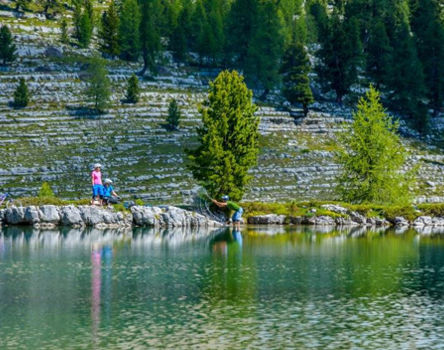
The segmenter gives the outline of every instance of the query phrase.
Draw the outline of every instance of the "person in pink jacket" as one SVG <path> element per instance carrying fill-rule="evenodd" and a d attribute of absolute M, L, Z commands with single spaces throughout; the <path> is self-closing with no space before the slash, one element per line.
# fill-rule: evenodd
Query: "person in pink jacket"
<path fill-rule="evenodd" d="M 91 174 L 92 188 L 92 192 L 93 192 L 92 196 L 91 205 L 92 205 L 97 201 L 99 201 L 100 205 L 102 205 L 103 193 L 102 175 L 101 170 L 101 164 L 97 163 L 94 165 L 94 169 Z"/>

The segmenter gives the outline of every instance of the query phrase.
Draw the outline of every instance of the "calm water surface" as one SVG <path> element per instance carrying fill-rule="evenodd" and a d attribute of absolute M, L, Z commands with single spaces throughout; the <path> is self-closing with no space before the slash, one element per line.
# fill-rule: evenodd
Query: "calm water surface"
<path fill-rule="evenodd" d="M 317 232 L 307 228 L 271 228 L 243 229 L 241 233 L 224 230 L 210 233 L 174 231 L 156 232 L 148 230 L 118 231 L 41 231 L 29 229 L 13 228 L 0 230 L 0 349 L 145 349 L 152 348 L 305 349 L 444 349 L 444 234 L 422 235 L 410 230 L 401 234 L 393 232 Z"/>

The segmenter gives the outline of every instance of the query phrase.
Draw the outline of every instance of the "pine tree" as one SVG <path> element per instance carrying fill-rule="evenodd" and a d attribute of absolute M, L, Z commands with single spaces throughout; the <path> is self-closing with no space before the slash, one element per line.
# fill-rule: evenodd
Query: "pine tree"
<path fill-rule="evenodd" d="M 314 102 L 313 95 L 310 87 L 308 74 L 310 71 L 310 64 L 306 50 L 303 44 L 299 43 L 294 43 L 289 46 L 284 55 L 281 71 L 283 74 L 283 94 L 288 101 L 293 104 L 298 103 L 302 104 L 304 111 L 304 116 L 306 116 L 308 112 L 308 105 Z"/>
<path fill-rule="evenodd" d="M 24 78 L 20 78 L 19 84 L 16 89 L 14 93 L 14 106 L 18 108 L 22 108 L 27 106 L 29 102 L 29 94 L 27 86 L 25 82 Z"/>
<path fill-rule="evenodd" d="M 222 5 L 220 1 L 213 1 L 215 0 L 209 2 L 210 6 L 208 13 L 206 25 L 209 33 L 208 39 L 208 49 L 206 55 L 214 62 L 212 63 L 217 63 L 222 56 L 224 45 L 225 38 L 224 35 L 223 24 Z"/>
<path fill-rule="evenodd" d="M 138 4 L 136 0 L 123 0 L 120 11 L 119 32 L 119 45 L 122 59 L 130 61 L 137 61 L 140 55 L 141 46 L 140 41 L 140 28 L 141 16 Z"/>
<path fill-rule="evenodd" d="M 4 65 L 15 60 L 16 59 L 15 50 L 16 52 L 16 47 L 13 40 L 11 33 L 9 29 L 6 25 L 3 25 L 0 29 L 0 60 L 2 60 L 3 64 Z"/>
<path fill-rule="evenodd" d="M 114 0 L 110 4 L 107 10 L 103 12 L 101 20 L 101 28 L 99 32 L 99 37 L 100 47 L 103 52 L 112 56 L 116 56 L 120 54 L 119 45 L 118 34 L 119 22 L 119 18 Z"/>
<path fill-rule="evenodd" d="M 190 44 L 190 48 L 198 53 L 201 59 L 203 58 L 202 47 L 202 43 L 204 35 L 206 35 L 205 30 L 207 29 L 206 25 L 207 21 L 207 17 L 204 5 L 202 0 L 197 0 L 195 4 L 191 19 L 191 31 Z"/>
<path fill-rule="evenodd" d="M 342 104 L 342 98 L 349 90 L 351 85 L 357 82 L 357 70 L 362 58 L 362 48 L 359 36 L 359 26 L 357 21 L 354 17 L 345 22 L 341 19 L 340 13 L 335 12 L 329 22 L 329 30 L 322 42 L 322 47 L 318 53 L 320 63 L 317 67 L 318 75 L 325 91 L 334 90 L 336 93 L 337 102 Z"/>
<path fill-rule="evenodd" d="M 158 31 L 158 21 L 161 10 L 161 5 L 159 0 L 141 0 L 141 12 L 140 35 L 142 55 L 144 63 L 141 75 L 143 75 L 147 69 L 154 73 L 156 72 L 156 59 L 161 49 L 160 33 Z"/>
<path fill-rule="evenodd" d="M 425 83 L 427 90 L 427 96 L 430 101 L 430 105 L 433 109 L 436 116 L 443 104 L 444 96 L 444 20 L 440 18 L 440 9 L 438 3 L 433 0 L 417 0 L 413 7 L 412 22 L 412 28 L 416 35 L 416 40 L 419 58 L 422 63 L 424 69 Z"/>
<path fill-rule="evenodd" d="M 67 20 L 64 16 L 61 21 L 60 27 L 61 31 L 61 35 L 60 39 L 62 43 L 67 44 L 69 43 L 68 28 Z"/>
<path fill-rule="evenodd" d="M 369 40 L 367 45 L 366 68 L 368 76 L 372 79 L 375 84 L 377 90 L 381 90 L 381 86 L 386 84 L 389 80 L 392 74 L 393 58 L 393 49 L 391 46 L 386 30 L 385 25 L 382 21 L 377 19 L 370 30 Z"/>
<path fill-rule="evenodd" d="M 166 120 L 168 129 L 171 130 L 177 130 L 179 126 L 181 115 L 181 113 L 178 105 L 176 99 L 172 99 L 169 104 L 168 110 L 168 114 Z"/>
<path fill-rule="evenodd" d="M 173 31 L 171 35 L 169 44 L 174 56 L 174 58 L 180 61 L 185 60 L 190 47 L 189 43 L 189 39 L 191 31 L 191 4 L 185 1 L 183 8 L 180 13 L 178 17 L 177 24 Z"/>
<path fill-rule="evenodd" d="M 234 0 L 234 1 L 227 16 L 226 33 L 226 46 L 225 50 L 228 62 L 233 62 L 234 66 L 242 70 L 245 69 L 247 57 L 249 52 L 256 25 L 257 24 L 258 0 Z"/>
<path fill-rule="evenodd" d="M 393 73 L 389 83 L 393 93 L 390 94 L 391 106 L 394 110 L 398 110 L 409 117 L 412 122 L 414 127 L 421 131 L 425 130 L 428 121 L 427 114 L 424 103 L 425 95 L 424 75 L 422 65 L 418 58 L 417 51 L 414 39 L 411 35 L 410 29 L 408 23 L 403 23 L 399 25 L 395 34 L 394 55 Z"/>
<path fill-rule="evenodd" d="M 307 3 L 309 15 L 314 19 L 315 25 L 316 34 L 315 37 L 320 43 L 324 42 L 328 40 L 329 24 L 329 20 L 327 12 L 327 5 L 325 1 L 321 0 L 314 0 Z"/>
<path fill-rule="evenodd" d="M 55 197 L 55 195 L 51 187 L 48 182 L 43 182 L 41 187 L 39 191 L 38 197 L 42 198 L 43 197 L 47 197 L 45 198 L 51 197 Z"/>
<path fill-rule="evenodd" d="M 89 18 L 89 13 L 85 10 L 84 10 L 80 18 L 79 26 L 78 39 L 79 43 L 81 47 L 86 48 L 88 47 L 91 41 L 93 29 L 92 25 L 92 21 L 90 17 Z"/>
<path fill-rule="evenodd" d="M 256 164 L 258 152 L 258 132 L 259 118 L 254 115 L 256 107 L 252 102 L 252 93 L 246 86 L 242 77 L 235 71 L 222 71 L 210 85 L 208 99 L 200 111 L 202 116 L 202 125 L 198 130 L 198 140 L 200 145 L 197 149 L 188 152 L 191 164 L 189 165 L 195 179 L 201 183 L 212 197 L 217 197 L 223 194 L 228 194 L 234 200 L 240 200 L 250 179 L 247 171 Z"/>
<path fill-rule="evenodd" d="M 340 135 L 339 140 L 342 147 L 337 158 L 338 162 L 342 167 L 342 172 L 338 178 L 338 192 L 344 201 L 355 203 L 401 204 L 407 204 L 411 199 L 409 188 L 412 182 L 411 174 L 403 174 L 401 170 L 405 163 L 407 154 L 397 134 L 398 125 L 386 113 L 379 99 L 379 94 L 372 86 L 364 97 L 360 99 L 350 128 Z"/>
<path fill-rule="evenodd" d="M 134 74 L 133 73 L 128 82 L 126 97 L 126 101 L 129 103 L 137 103 L 139 100 L 139 92 L 140 94 L 139 87 L 139 81 L 136 75 Z"/>
<path fill-rule="evenodd" d="M 86 94 L 94 105 L 94 108 L 97 112 L 102 113 L 105 111 L 108 105 L 111 93 L 110 88 L 110 82 L 107 76 L 107 72 L 104 60 L 99 57 L 95 56 L 90 61 L 88 66 L 87 77 L 87 85 Z"/>
<path fill-rule="evenodd" d="M 264 90 L 263 97 L 276 85 L 279 79 L 279 69 L 284 41 L 283 32 L 283 24 L 282 19 L 279 15 L 276 4 L 270 1 L 265 2 L 261 2 L 258 11 L 257 22 L 247 54 L 245 70 L 246 81 L 256 85 Z"/>

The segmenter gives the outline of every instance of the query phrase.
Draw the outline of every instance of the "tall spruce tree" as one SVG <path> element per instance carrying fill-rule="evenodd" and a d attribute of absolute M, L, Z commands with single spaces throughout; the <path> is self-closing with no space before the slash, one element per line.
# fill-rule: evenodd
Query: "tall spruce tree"
<path fill-rule="evenodd" d="M 119 25 L 119 18 L 116 5 L 114 0 L 112 0 L 107 10 L 103 12 L 101 19 L 101 27 L 99 33 L 99 37 L 100 47 L 102 51 L 107 54 L 112 56 L 116 56 L 120 54 L 119 45 L 118 33 Z"/>
<path fill-rule="evenodd" d="M 250 45 L 248 49 L 246 61 L 245 73 L 247 81 L 256 85 L 264 90 L 262 97 L 268 94 L 271 89 L 275 87 L 279 80 L 279 67 L 284 43 L 283 30 L 283 21 L 279 14 L 277 6 L 274 2 L 270 1 L 260 2 L 258 11 L 257 22 Z"/>
<path fill-rule="evenodd" d="M 174 56 L 176 60 L 185 60 L 190 47 L 191 23 L 192 5 L 187 1 L 183 3 L 183 7 L 179 15 L 177 20 L 177 24 L 173 30 L 171 35 L 169 44 Z"/>
<path fill-rule="evenodd" d="M 89 16 L 89 15 L 88 11 L 84 10 L 80 18 L 79 26 L 78 39 L 79 43 L 81 47 L 86 48 L 88 47 L 91 41 L 93 30 L 92 20 Z"/>
<path fill-rule="evenodd" d="M 304 116 L 306 116 L 308 112 L 308 105 L 314 102 L 313 95 L 310 87 L 308 74 L 311 68 L 306 50 L 303 44 L 298 42 L 294 42 L 289 46 L 284 55 L 281 71 L 283 75 L 283 94 L 288 101 L 293 104 L 298 103 L 302 104 L 304 112 Z"/>
<path fill-rule="evenodd" d="M 152 73 L 156 73 L 156 59 L 161 49 L 160 34 L 158 30 L 158 21 L 161 11 L 161 4 L 159 0 L 141 0 L 141 11 L 140 34 L 142 56 L 144 63 L 141 73 L 142 76 L 148 68 Z"/>
<path fill-rule="evenodd" d="M 67 21 L 65 17 L 63 17 L 60 24 L 60 31 L 61 29 L 60 39 L 62 43 L 67 44 L 69 43 L 68 26 L 68 25 Z"/>
<path fill-rule="evenodd" d="M 258 0 L 234 0 L 226 19 L 226 46 L 225 50 L 226 56 L 226 60 L 233 63 L 235 67 L 244 70 L 246 66 L 246 62 L 257 23 Z"/>
<path fill-rule="evenodd" d="M 390 97 L 391 101 L 391 107 L 396 110 L 409 117 L 414 127 L 421 131 L 425 130 L 428 122 L 427 113 L 424 104 L 426 90 L 424 83 L 424 77 L 422 65 L 418 57 L 414 38 L 412 37 L 409 25 L 406 23 L 401 23 L 397 29 L 395 34 L 394 55 L 393 73 L 389 83 L 392 90 Z"/>
<path fill-rule="evenodd" d="M 95 110 L 99 113 L 103 113 L 106 109 L 109 103 L 109 99 L 111 94 L 110 87 L 110 83 L 109 79 L 107 75 L 108 73 L 105 65 L 105 61 L 101 58 L 96 56 L 90 59 L 86 76 L 87 87 L 85 91 L 90 100 L 93 104 Z"/>
<path fill-rule="evenodd" d="M 371 28 L 367 46 L 366 67 L 367 74 L 374 82 L 377 90 L 381 90 L 382 86 L 386 84 L 389 81 L 392 74 L 393 59 L 393 49 L 390 44 L 390 41 L 387 34 L 384 22 L 376 18 Z"/>
<path fill-rule="evenodd" d="M 139 88 L 139 81 L 136 75 L 132 73 L 132 75 L 128 81 L 126 96 L 126 102 L 131 103 L 137 103 L 139 100 L 140 89 Z"/>
<path fill-rule="evenodd" d="M 317 67 L 317 71 L 322 84 L 325 91 L 332 90 L 336 91 L 336 99 L 338 103 L 342 103 L 343 96 L 348 93 L 351 85 L 357 82 L 358 73 L 358 66 L 360 65 L 362 57 L 362 47 L 359 36 L 359 28 L 358 21 L 354 18 L 344 22 L 340 14 L 336 10 L 329 22 L 329 30 L 323 39 L 321 48 L 318 53 L 320 59 L 320 63 Z"/>
<path fill-rule="evenodd" d="M 194 7 L 191 19 L 191 32 L 190 43 L 191 49 L 198 53 L 201 59 L 203 58 L 202 45 L 201 46 L 202 39 L 205 34 L 207 20 L 207 16 L 204 4 L 203 5 L 203 0 L 197 0 L 194 5 Z"/>
<path fill-rule="evenodd" d="M 444 18 L 440 18 L 440 8 L 438 2 L 434 0 L 418 0 L 412 4 L 413 12 L 412 17 L 412 27 L 415 34 L 419 58 L 423 65 L 425 78 L 425 83 L 427 90 L 427 96 L 430 101 L 430 107 L 434 110 L 434 114 L 437 115 L 443 103 L 444 97 Z"/>
<path fill-rule="evenodd" d="M 252 101 L 252 93 L 246 86 L 242 77 L 235 71 L 222 71 L 210 85 L 208 100 L 200 111 L 202 116 L 202 126 L 198 128 L 198 134 L 199 148 L 189 152 L 190 164 L 189 166 L 195 179 L 203 185 L 211 196 L 216 197 L 226 193 L 235 200 L 240 200 L 251 177 L 247 174 L 249 169 L 256 164 L 258 152 L 258 132 L 259 118 L 255 115 L 256 107 Z"/>
<path fill-rule="evenodd" d="M 29 95 L 28 88 L 25 82 L 24 78 L 20 78 L 19 84 L 16 89 L 14 93 L 14 100 L 13 105 L 18 108 L 22 108 L 27 106 L 29 102 Z"/>
<path fill-rule="evenodd" d="M 181 114 L 180 109 L 177 103 L 176 99 L 172 99 L 169 104 L 168 110 L 168 114 L 166 120 L 168 130 L 177 130 L 179 126 L 180 122 Z"/>
<path fill-rule="evenodd" d="M 141 51 L 140 34 L 140 27 L 141 17 L 139 5 L 136 0 L 123 0 L 120 10 L 119 19 L 120 17 L 119 26 L 119 45 L 122 59 L 130 61 L 137 61 L 140 56 Z"/>
<path fill-rule="evenodd" d="M 5 65 L 9 62 L 15 61 L 16 57 L 15 50 L 16 52 L 16 47 L 14 43 L 13 38 L 9 29 L 6 25 L 2 25 L 0 29 L 0 60 L 2 60 L 3 65 Z"/>
<path fill-rule="evenodd" d="M 407 157 L 407 153 L 397 134 L 398 124 L 388 116 L 380 102 L 379 94 L 372 86 L 364 97 L 360 99 L 350 127 L 340 135 L 339 139 L 341 147 L 337 160 L 342 167 L 342 171 L 337 180 L 338 186 L 337 190 L 342 200 L 354 203 L 405 204 L 411 200 L 409 186 L 412 182 L 411 174 L 401 172 Z"/>

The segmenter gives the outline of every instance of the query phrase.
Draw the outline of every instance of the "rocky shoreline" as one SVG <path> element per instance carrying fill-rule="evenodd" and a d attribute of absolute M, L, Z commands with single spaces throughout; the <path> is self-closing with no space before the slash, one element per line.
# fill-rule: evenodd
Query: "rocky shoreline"
<path fill-rule="evenodd" d="M 400 216 L 393 218 L 367 217 L 355 211 L 333 204 L 325 204 L 320 207 L 334 214 L 334 216 L 322 215 L 317 216 L 315 211 L 312 216 L 292 216 L 272 214 L 250 216 L 248 219 L 248 224 L 259 225 L 283 225 L 287 224 L 300 225 L 331 226 L 350 226 L 373 227 L 386 227 L 390 226 L 401 227 L 440 227 L 444 228 L 444 217 L 420 216 L 411 222 L 405 218 Z"/>
<path fill-rule="evenodd" d="M 172 228 L 177 227 L 201 227 L 208 228 L 221 226 L 221 224 L 195 212 L 186 210 L 172 206 L 151 207 L 139 206 L 133 206 L 128 213 L 121 212 L 95 206 L 79 206 L 69 205 L 65 206 L 45 205 L 40 206 L 14 207 L 0 210 L 0 225 L 31 225 L 38 228 L 53 228 L 58 226 L 108 228 L 135 227 L 168 227 Z"/>
<path fill-rule="evenodd" d="M 79 227 L 92 227 L 101 229 L 116 228 L 146 227 L 163 228 L 214 228 L 224 225 L 196 212 L 168 205 L 151 207 L 143 206 L 132 206 L 129 212 L 122 212 L 95 206 L 79 206 L 69 205 L 65 206 L 43 205 L 39 206 L 13 207 L 0 210 L 0 226 L 31 225 L 37 228 L 54 228 L 58 226 Z M 311 212 L 311 216 L 292 216 L 272 214 L 250 216 L 245 222 L 252 225 L 304 225 L 338 227 L 388 227 L 392 226 L 405 228 L 412 227 L 419 228 L 423 227 L 444 228 L 444 217 L 420 216 L 412 221 L 400 216 L 393 218 L 367 217 L 355 211 L 333 204 L 325 204 L 320 207 L 333 215 L 316 215 L 316 211 Z"/>

